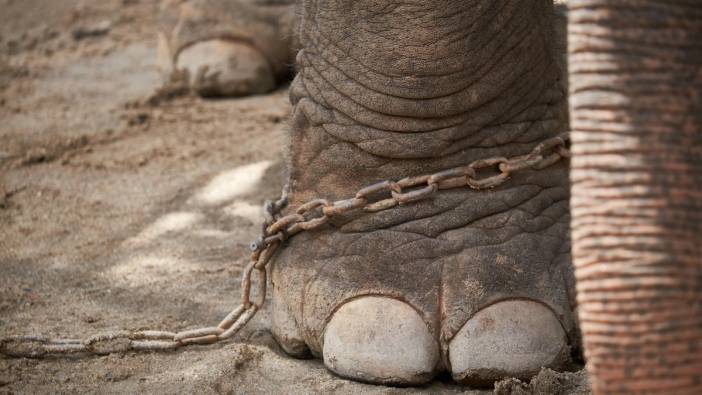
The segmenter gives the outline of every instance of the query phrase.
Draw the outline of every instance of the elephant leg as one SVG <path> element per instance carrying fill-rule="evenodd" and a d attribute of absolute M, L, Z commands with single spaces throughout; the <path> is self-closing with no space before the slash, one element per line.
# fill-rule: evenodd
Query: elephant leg
<path fill-rule="evenodd" d="M 291 73 L 289 65 L 292 61 L 293 46 L 297 45 L 293 41 L 294 0 L 268 1 L 264 0 L 164 0 L 160 7 L 158 63 L 167 80 L 175 74 L 187 73 L 188 83 L 194 91 L 203 96 L 240 96 L 264 93 L 272 90 Z"/>
<path fill-rule="evenodd" d="M 572 230 L 574 263 L 576 267 L 578 309 L 582 327 L 586 361 L 594 393 L 601 394 L 650 393 L 673 394 L 702 394 L 702 151 L 702 4 L 694 1 L 666 2 L 632 1 L 623 3 L 600 0 L 570 0 L 569 55 L 573 151 L 572 170 Z"/>
<path fill-rule="evenodd" d="M 429 199 L 367 215 L 360 212 L 334 217 L 324 227 L 297 235 L 277 257 L 272 268 L 273 298 L 273 333 L 286 351 L 299 356 L 313 354 L 335 373 L 358 380 L 405 385 L 423 383 L 447 369 L 455 379 L 470 384 L 487 384 L 506 376 L 528 379 L 544 365 L 559 369 L 568 360 L 574 324 L 571 308 L 567 163 L 561 162 L 542 170 L 524 169 L 494 189 L 476 190 L 467 188 L 440 190 Z M 527 8 L 519 1 L 450 1 L 426 2 L 322 1 L 304 0 L 300 8 L 301 50 L 297 57 L 298 74 L 291 86 L 292 113 L 288 157 L 289 213 L 316 197 L 334 200 L 353 197 L 360 188 L 378 182 L 431 173 L 486 158 L 522 156 L 564 130 L 565 97 L 554 52 L 553 9 L 550 0 L 533 1 Z"/>

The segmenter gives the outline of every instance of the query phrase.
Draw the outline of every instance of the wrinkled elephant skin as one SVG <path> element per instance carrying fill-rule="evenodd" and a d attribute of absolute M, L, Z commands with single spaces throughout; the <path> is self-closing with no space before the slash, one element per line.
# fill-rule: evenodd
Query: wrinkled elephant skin
<path fill-rule="evenodd" d="M 441 371 L 449 371 L 458 382 L 486 386 L 503 377 L 531 378 L 543 366 L 562 369 L 576 343 L 570 255 L 567 163 L 562 162 L 542 170 L 529 170 L 513 175 L 507 183 L 490 190 L 453 189 L 440 192 L 430 199 L 368 216 L 348 214 L 318 231 L 297 235 L 275 260 L 273 269 L 273 333 L 286 351 L 299 357 L 310 354 L 322 358 L 328 368 L 342 376 L 369 382 L 405 385 L 425 383 Z M 338 199 L 352 197 L 359 188 L 379 181 L 434 172 L 493 156 L 512 157 L 530 152 L 538 143 L 566 129 L 565 96 L 556 50 L 552 2 L 540 0 L 528 7 L 512 2 L 475 1 L 399 2 L 305 0 L 299 7 L 301 51 L 297 55 L 298 74 L 291 86 L 292 113 L 288 159 L 290 211 L 312 198 Z"/>

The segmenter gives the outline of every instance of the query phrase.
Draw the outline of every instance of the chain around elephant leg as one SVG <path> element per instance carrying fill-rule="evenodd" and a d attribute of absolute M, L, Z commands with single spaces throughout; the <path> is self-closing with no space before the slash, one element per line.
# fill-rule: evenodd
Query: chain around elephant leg
<path fill-rule="evenodd" d="M 281 211 L 288 205 L 285 194 L 276 201 L 267 201 L 264 205 L 264 222 L 261 235 L 250 244 L 251 258 L 243 272 L 241 302 L 216 326 L 176 332 L 153 330 L 130 331 L 124 330 L 101 333 L 82 339 L 74 338 L 51 338 L 43 336 L 11 336 L 0 340 L 0 353 L 14 357 L 40 358 L 47 355 L 86 353 L 100 355 L 130 351 L 155 351 L 170 350 L 193 344 L 212 344 L 230 338 L 240 331 L 264 305 L 267 281 L 266 269 L 268 264 L 285 241 L 297 234 L 323 227 L 332 217 L 356 211 L 369 214 L 428 199 L 442 190 L 466 187 L 479 190 L 494 188 L 506 182 L 512 174 L 529 169 L 540 170 L 570 157 L 568 134 L 563 134 L 540 142 L 527 154 L 510 158 L 493 157 L 476 160 L 465 165 L 425 175 L 411 176 L 396 181 L 386 180 L 362 188 L 351 198 L 333 201 L 321 198 L 313 199 L 301 205 L 291 214 L 282 216 Z M 251 281 L 255 272 L 257 274 L 255 284 Z"/>

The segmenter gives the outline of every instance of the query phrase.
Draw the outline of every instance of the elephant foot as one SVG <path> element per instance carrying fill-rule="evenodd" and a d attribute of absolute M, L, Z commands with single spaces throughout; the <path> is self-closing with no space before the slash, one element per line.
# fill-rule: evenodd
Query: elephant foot
<path fill-rule="evenodd" d="M 366 239 L 381 239 L 364 247 L 364 234 L 329 234 L 308 239 L 297 245 L 295 238 L 274 263 L 273 334 L 284 350 L 294 356 L 302 357 L 310 354 L 321 357 L 328 369 L 341 376 L 365 382 L 398 385 L 416 385 L 428 382 L 439 372 L 448 370 L 456 381 L 475 386 L 487 386 L 507 376 L 528 380 L 545 366 L 559 371 L 568 363 L 573 342 L 574 320 L 568 300 L 568 285 L 564 278 L 564 263 L 558 259 L 562 246 L 553 244 L 557 234 L 568 224 L 559 221 L 550 227 L 548 238 L 531 237 L 534 250 L 529 251 L 510 246 L 501 253 L 516 256 L 538 255 L 541 248 L 556 256 L 522 266 L 517 265 L 505 266 L 478 246 L 463 250 L 455 246 L 441 247 L 446 241 L 406 234 L 395 235 L 368 233 Z M 474 259 L 476 251 L 485 258 Z M 365 258 L 371 258 L 373 263 L 364 264 Z M 388 259 L 403 262 L 392 265 Z"/>
<path fill-rule="evenodd" d="M 430 198 L 374 213 L 352 212 L 333 218 L 324 226 L 296 235 L 274 260 L 271 275 L 273 286 L 273 332 L 283 348 L 295 356 L 310 355 L 322 358 L 329 369 L 339 375 L 367 382 L 398 385 L 417 385 L 431 380 L 438 372 L 448 371 L 458 382 L 483 387 L 508 376 L 527 380 L 544 367 L 560 370 L 569 362 L 570 349 L 575 343 L 573 281 L 570 260 L 567 163 L 560 162 L 543 169 L 526 169 L 512 174 L 507 182 L 492 189 L 474 190 L 467 187 L 437 190 Z M 304 68 L 290 89 L 295 105 L 291 122 L 290 171 L 290 214 L 304 203 L 320 197 L 335 200 L 353 197 L 360 188 L 381 181 L 432 173 L 493 156 L 510 158 L 528 153 L 542 141 L 558 133 L 558 116 L 563 99 L 556 81 L 513 122 L 475 131 L 469 140 L 501 136 L 498 146 L 467 146 L 453 155 L 422 158 L 423 152 L 434 138 L 418 132 L 388 137 L 406 144 L 355 144 L 343 139 L 354 139 L 361 128 L 310 97 L 314 80 L 299 81 L 306 75 Z M 382 141 L 384 131 L 370 130 Z M 411 143 L 415 139 L 426 139 L 427 143 Z M 416 158 L 404 159 L 410 153 Z"/>
<path fill-rule="evenodd" d="M 571 308 L 572 283 L 569 258 L 566 170 L 565 166 L 556 166 L 513 179 L 517 185 L 480 192 L 454 190 L 440 191 L 432 201 L 419 202 L 375 215 L 360 215 L 294 237 L 273 263 L 273 333 L 285 351 L 295 356 L 313 355 L 322 358 L 327 368 L 341 376 L 367 382 L 397 385 L 416 385 L 428 382 L 439 372 L 448 371 L 456 381 L 475 386 L 488 386 L 501 378 L 512 377 L 528 380 L 543 367 L 560 370 L 569 362 L 570 350 L 574 343 L 574 317 Z"/>
<path fill-rule="evenodd" d="M 162 3 L 159 34 L 158 63 L 166 80 L 170 80 L 173 74 L 185 75 L 190 89 L 203 97 L 233 97 L 264 93 L 273 90 L 289 71 L 291 40 L 289 31 L 292 27 L 292 1 L 272 4 L 261 1 L 227 0 L 166 0 Z"/>
<path fill-rule="evenodd" d="M 563 160 L 542 169 L 524 168 L 506 175 L 499 166 L 475 167 L 481 179 L 495 176 L 505 181 L 494 188 L 478 190 L 467 187 L 470 180 L 453 178 L 457 188 L 433 189 L 424 184 L 400 192 L 425 198 L 371 213 L 360 208 L 330 217 L 321 227 L 294 235 L 272 263 L 273 307 L 272 332 L 285 350 L 296 356 L 316 356 L 338 375 L 368 382 L 398 385 L 417 385 L 431 380 L 437 373 L 446 372 L 462 383 L 481 386 L 506 377 L 530 378 L 543 367 L 563 369 L 575 340 L 573 279 L 570 261 L 568 164 Z M 540 2 L 529 8 L 510 1 L 499 7 L 488 1 L 452 2 L 445 7 L 417 5 L 389 8 L 376 2 L 301 2 L 301 50 L 297 56 L 298 73 L 291 86 L 292 113 L 288 150 L 289 204 L 285 216 L 314 199 L 340 200 L 361 196 L 373 202 L 390 197 L 390 191 L 357 194 L 362 188 L 382 182 L 422 176 L 492 158 L 491 164 L 524 155 L 565 129 L 565 97 L 551 42 L 552 11 L 550 2 Z M 497 16 L 483 21 L 475 6 Z"/>

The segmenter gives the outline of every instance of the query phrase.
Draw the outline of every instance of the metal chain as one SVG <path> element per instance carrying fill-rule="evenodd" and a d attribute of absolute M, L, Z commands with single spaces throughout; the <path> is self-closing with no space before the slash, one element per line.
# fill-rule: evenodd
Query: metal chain
<path fill-rule="evenodd" d="M 250 261 L 243 271 L 241 304 L 234 309 L 216 326 L 177 332 L 147 330 L 106 332 L 83 339 L 56 339 L 40 336 L 13 336 L 0 340 L 0 353 L 10 356 L 38 358 L 50 354 L 92 353 L 100 355 L 120 352 L 169 350 L 192 344 L 211 344 L 232 337 L 262 308 L 265 300 L 267 280 L 266 267 L 278 248 L 289 238 L 301 232 L 314 230 L 324 225 L 333 217 L 357 210 L 373 213 L 429 198 L 439 190 L 466 187 L 479 190 L 497 187 L 507 181 L 511 174 L 527 169 L 542 169 L 570 156 L 568 135 L 564 134 L 542 141 L 530 153 L 512 158 L 496 157 L 476 160 L 464 166 L 457 167 L 426 175 L 407 177 L 397 181 L 382 181 L 360 189 L 352 198 L 332 202 L 325 199 L 313 199 L 299 206 L 294 213 L 280 217 L 280 213 L 287 205 L 287 195 L 275 202 L 267 201 L 264 205 L 265 219 L 261 235 L 250 244 L 251 254 Z M 256 299 L 252 301 L 252 275 L 257 272 Z"/>

